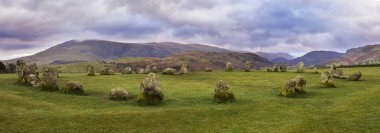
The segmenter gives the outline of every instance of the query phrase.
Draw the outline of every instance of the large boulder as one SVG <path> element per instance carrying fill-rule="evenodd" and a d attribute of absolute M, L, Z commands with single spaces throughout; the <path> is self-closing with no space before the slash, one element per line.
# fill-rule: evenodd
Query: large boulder
<path fill-rule="evenodd" d="M 345 77 L 342 69 L 337 69 L 335 65 L 333 65 L 335 64 L 331 65 L 330 70 L 330 72 L 334 78 L 343 79 L 347 79 L 347 77 Z"/>
<path fill-rule="evenodd" d="M 281 72 L 287 72 L 287 66 L 284 62 L 283 64 L 281 64 L 279 69 L 280 69 Z"/>
<path fill-rule="evenodd" d="M 44 68 L 43 73 L 41 79 L 41 84 L 40 82 L 41 90 L 44 91 L 57 91 L 59 90 L 58 83 L 58 72 L 56 68 Z"/>
<path fill-rule="evenodd" d="M 246 72 L 250 72 L 251 70 L 251 63 L 248 61 L 246 61 L 244 65 L 245 65 L 244 70 Z"/>
<path fill-rule="evenodd" d="M 218 103 L 229 102 L 233 101 L 235 100 L 234 93 L 230 90 L 230 86 L 222 80 L 218 81 L 215 88 L 214 101 Z"/>
<path fill-rule="evenodd" d="M 305 69 L 304 63 L 303 62 L 299 62 L 297 65 L 297 73 L 303 73 Z"/>
<path fill-rule="evenodd" d="M 233 71 L 233 67 L 232 63 L 228 61 L 227 63 L 226 61 L 226 70 L 224 71 L 228 72 L 232 72 Z"/>
<path fill-rule="evenodd" d="M 40 80 L 38 76 L 33 74 L 29 74 L 26 79 L 28 85 L 30 85 L 34 87 L 38 87 L 39 86 L 39 82 Z"/>
<path fill-rule="evenodd" d="M 164 75 L 174 75 L 176 73 L 176 69 L 171 68 L 167 68 L 163 70 L 162 73 Z"/>
<path fill-rule="evenodd" d="M 348 77 L 348 81 L 359 81 L 362 76 L 362 73 L 361 72 L 358 72 L 354 73 Z"/>
<path fill-rule="evenodd" d="M 302 76 L 298 75 L 293 79 L 292 79 L 287 82 L 282 90 L 280 95 L 287 97 L 296 95 L 297 94 L 303 94 L 305 92 L 306 82 L 306 81 Z"/>
<path fill-rule="evenodd" d="M 274 64 L 273 69 L 272 68 L 273 72 L 279 72 L 279 68 L 277 64 Z"/>
<path fill-rule="evenodd" d="M 95 70 L 94 66 L 90 65 L 89 67 L 88 65 L 88 76 L 95 76 L 96 74 L 95 75 Z"/>
<path fill-rule="evenodd" d="M 332 76 L 330 72 L 329 71 L 325 71 L 321 73 L 321 81 L 320 81 L 323 87 L 335 87 L 335 84 Z"/>
<path fill-rule="evenodd" d="M 113 100 L 127 100 L 127 99 L 129 96 L 128 92 L 124 89 L 122 88 L 114 88 L 112 89 L 111 90 L 110 95 L 110 99 Z"/>
<path fill-rule="evenodd" d="M 122 71 L 122 74 L 132 74 L 132 72 L 133 72 L 131 67 L 127 67 L 123 69 L 125 70 Z"/>
<path fill-rule="evenodd" d="M 68 81 L 62 89 L 61 92 L 67 94 L 85 95 L 86 95 L 84 91 L 84 89 L 81 83 L 77 81 L 69 81 L 69 83 Z"/>
<path fill-rule="evenodd" d="M 146 74 L 150 73 L 151 71 L 150 65 L 147 65 L 146 68 L 145 68 L 143 73 Z"/>
<path fill-rule="evenodd" d="M 188 72 L 188 67 L 187 63 L 182 63 L 181 66 L 179 73 L 180 74 L 187 74 Z"/>
<path fill-rule="evenodd" d="M 161 86 L 161 84 L 157 77 L 155 73 L 149 73 L 145 79 L 141 81 L 140 88 L 140 93 L 138 97 L 138 101 L 141 103 L 149 105 L 159 104 L 160 103 L 164 100 L 164 95 Z"/>
<path fill-rule="evenodd" d="M 26 63 L 22 60 L 18 60 L 16 64 L 16 71 L 17 79 L 17 83 L 21 84 L 25 84 L 27 83 L 26 79 L 29 73 L 29 68 Z"/>

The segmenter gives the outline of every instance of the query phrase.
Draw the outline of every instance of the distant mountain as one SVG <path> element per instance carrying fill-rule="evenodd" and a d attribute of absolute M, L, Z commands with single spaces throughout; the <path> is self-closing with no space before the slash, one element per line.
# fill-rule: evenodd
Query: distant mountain
<path fill-rule="evenodd" d="M 346 62 L 350 64 L 354 64 L 359 63 L 370 61 L 380 61 L 380 44 L 376 44 L 378 45 L 367 45 L 362 47 L 354 48 L 347 50 L 347 51 L 342 57 L 340 60 Z"/>
<path fill-rule="evenodd" d="M 313 51 L 308 53 L 303 56 L 293 59 L 287 61 L 284 63 L 292 64 L 296 64 L 302 61 L 303 62 L 304 62 L 306 66 L 315 65 L 323 65 L 329 63 L 331 60 L 340 58 L 341 57 L 345 54 L 341 53 L 340 53 L 332 51 Z"/>
<path fill-rule="evenodd" d="M 281 60 L 285 60 L 283 59 L 288 60 L 295 58 L 287 53 L 271 53 L 257 52 L 256 54 L 269 60 L 270 61 L 275 62 Z"/>
<path fill-rule="evenodd" d="M 66 64 L 80 62 L 102 61 L 106 61 L 119 58 L 126 57 L 156 57 L 160 58 L 168 56 L 177 53 L 196 50 L 200 51 L 209 52 L 229 52 L 229 50 L 224 49 L 205 45 L 197 44 L 183 44 L 171 42 L 151 43 L 126 43 L 109 41 L 101 40 L 93 40 L 77 41 L 73 40 L 59 44 L 44 51 L 38 53 L 34 55 L 15 59 L 9 60 L 5 62 L 14 62 L 19 59 L 22 59 L 29 63 L 34 62 L 38 64 Z"/>
<path fill-rule="evenodd" d="M 187 62 L 190 70 L 195 71 L 203 71 L 206 67 L 210 67 L 214 69 L 225 69 L 225 62 L 230 61 L 236 69 L 243 68 L 246 61 L 250 61 L 252 63 L 251 68 L 258 68 L 268 66 L 272 66 L 272 63 L 266 59 L 253 53 L 229 52 L 222 52 L 224 53 L 216 52 L 210 52 L 192 51 L 188 51 L 190 52 L 185 52 L 172 55 L 165 58 L 122 58 L 114 60 L 110 63 L 115 65 L 117 70 L 121 70 L 127 67 L 131 67 L 135 69 L 140 68 L 145 68 L 146 65 L 157 66 L 161 70 L 168 67 L 179 69 L 182 62 Z"/>

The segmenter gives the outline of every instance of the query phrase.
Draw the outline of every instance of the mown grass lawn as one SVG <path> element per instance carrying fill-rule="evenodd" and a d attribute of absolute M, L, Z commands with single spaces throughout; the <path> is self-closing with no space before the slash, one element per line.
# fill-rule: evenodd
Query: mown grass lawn
<path fill-rule="evenodd" d="M 136 101 L 140 81 L 146 76 L 137 74 L 88 77 L 85 73 L 79 74 L 61 74 L 60 82 L 61 88 L 66 81 L 73 80 L 82 82 L 88 96 L 67 95 L 56 92 L 42 92 L 35 88 L 20 86 L 14 84 L 16 76 L 12 74 L 0 74 L 0 132 L 142 132 L 372 132 L 376 133 L 380 132 L 380 67 L 370 68 L 351 68 L 343 69 L 347 75 L 359 70 L 363 73 L 362 81 L 350 82 L 343 80 L 336 80 L 337 88 L 321 88 L 319 83 L 320 75 L 309 72 L 301 74 L 306 78 L 307 82 L 306 94 L 300 97 L 288 98 L 278 96 L 286 81 L 295 77 L 298 73 L 292 72 L 283 73 L 267 72 L 215 72 L 209 73 L 199 72 L 178 76 L 171 76 L 159 75 L 165 95 L 164 104 L 157 106 L 141 106 Z M 221 104 L 213 104 L 213 94 L 215 85 L 218 80 L 223 80 L 230 84 L 235 94 L 237 101 L 233 103 Z M 109 90 L 115 87 L 123 87 L 132 95 L 132 99 L 125 101 L 112 101 L 108 99 Z"/>

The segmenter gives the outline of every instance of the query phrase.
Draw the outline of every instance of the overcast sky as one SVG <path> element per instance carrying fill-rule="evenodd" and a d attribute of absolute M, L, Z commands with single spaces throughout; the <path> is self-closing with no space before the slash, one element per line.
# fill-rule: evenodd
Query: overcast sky
<path fill-rule="evenodd" d="M 296 56 L 315 50 L 333 50 L 343 52 L 349 48 L 372 44 L 380 43 L 380 0 L 0 0 L 0 59 L 8 59 L 32 54 L 68 40 L 100 39 L 127 42 L 154 42 L 170 41 L 184 43 L 200 43 L 238 50 L 272 52 L 286 52 Z"/>

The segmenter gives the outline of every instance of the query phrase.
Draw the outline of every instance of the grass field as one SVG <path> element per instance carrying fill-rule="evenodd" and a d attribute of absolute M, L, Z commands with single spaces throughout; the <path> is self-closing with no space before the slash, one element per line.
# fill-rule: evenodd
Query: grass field
<path fill-rule="evenodd" d="M 159 75 L 165 95 L 164 104 L 156 106 L 140 106 L 136 101 L 140 82 L 146 75 L 117 75 L 88 77 L 85 73 L 79 74 L 61 74 L 60 87 L 67 81 L 72 80 L 81 81 L 88 96 L 65 95 L 58 92 L 41 92 L 35 88 L 14 85 L 16 74 L 0 74 L 0 132 L 130 132 L 319 132 L 371 132 L 376 133 L 380 132 L 380 67 L 370 68 L 344 68 L 345 73 L 350 74 L 359 70 L 363 73 L 362 81 L 350 82 L 343 80 L 336 80 L 337 88 L 321 88 L 319 83 L 320 75 L 309 72 L 301 74 L 307 79 L 306 94 L 300 97 L 288 98 L 278 96 L 286 81 L 295 77 L 298 73 L 290 72 L 285 73 L 265 72 L 214 72 L 210 73 L 200 72 L 191 73 L 187 75 L 177 75 L 173 76 Z M 235 103 L 220 104 L 213 103 L 213 93 L 216 82 L 221 79 L 230 84 L 237 100 Z M 109 90 L 115 87 L 124 87 L 132 95 L 132 99 L 125 101 L 112 101 L 108 99 Z"/>

